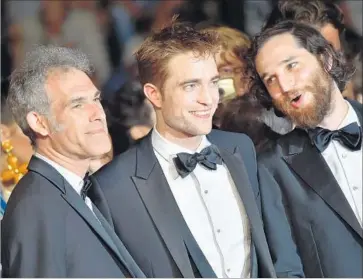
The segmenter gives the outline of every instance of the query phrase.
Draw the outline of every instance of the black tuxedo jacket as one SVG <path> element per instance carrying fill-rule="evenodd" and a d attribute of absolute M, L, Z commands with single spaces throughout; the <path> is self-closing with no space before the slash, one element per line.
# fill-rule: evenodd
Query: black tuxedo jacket
<path fill-rule="evenodd" d="M 102 187 L 103 193 L 96 193 L 94 198 L 91 193 L 100 187 L 91 189 L 90 196 L 101 211 L 104 204 L 108 204 L 116 232 L 147 277 L 216 277 L 214 273 L 188 228 L 175 200 L 153 150 L 150 134 L 131 149 L 115 158 L 112 162 L 96 173 L 93 180 Z M 283 206 L 279 197 L 269 197 L 268 206 L 261 210 L 260 203 L 260 194 L 255 153 L 252 142 L 247 136 L 214 130 L 208 136 L 208 140 L 219 147 L 223 159 L 229 170 L 238 190 L 248 216 L 251 228 L 252 240 L 252 277 L 276 277 L 276 273 L 280 276 L 303 276 L 302 267 L 293 242 Z M 271 251 L 271 256 L 264 232 L 264 225 L 260 216 L 269 220 L 264 224 Z M 268 184 L 267 179 L 263 178 L 264 183 Z M 105 200 L 100 199 L 104 193 Z"/>
<path fill-rule="evenodd" d="M 37 157 L 32 157 L 28 167 L 29 171 L 19 182 L 9 200 L 1 227 L 2 244 L 1 249 L 3 272 L 3 277 L 131 277 L 145 277 L 114 232 L 113 228 L 94 206 L 94 211 L 100 221 L 98 221 L 86 204 L 67 181 L 51 166 Z"/>
<path fill-rule="evenodd" d="M 296 129 L 279 139 L 275 148 L 259 156 L 259 162 L 264 165 L 280 187 L 273 184 L 269 191 L 282 191 L 284 203 L 303 264 L 306 277 L 363 277 L 363 232 L 361 227 L 329 167 L 320 153 L 312 144 L 306 132 L 300 129 Z M 362 126 L 362 104 L 351 102 L 357 114 Z"/>

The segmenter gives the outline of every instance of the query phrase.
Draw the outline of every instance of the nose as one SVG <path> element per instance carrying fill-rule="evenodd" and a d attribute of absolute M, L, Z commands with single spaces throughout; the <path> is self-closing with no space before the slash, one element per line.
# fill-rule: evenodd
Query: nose
<path fill-rule="evenodd" d="M 279 83 L 280 88 L 283 93 L 287 93 L 291 91 L 295 86 L 295 81 L 293 75 L 289 75 L 283 74 L 278 77 Z"/>
<path fill-rule="evenodd" d="M 93 102 L 87 105 L 88 114 L 91 122 L 98 120 L 101 120 L 105 118 L 105 114 L 103 108 L 101 104 Z"/>
<path fill-rule="evenodd" d="M 213 98 L 212 96 L 213 94 L 212 89 L 210 89 L 206 87 L 202 87 L 202 88 L 198 96 L 198 102 L 202 104 L 210 106 L 213 102 Z M 217 89 L 217 95 L 219 94 Z"/>

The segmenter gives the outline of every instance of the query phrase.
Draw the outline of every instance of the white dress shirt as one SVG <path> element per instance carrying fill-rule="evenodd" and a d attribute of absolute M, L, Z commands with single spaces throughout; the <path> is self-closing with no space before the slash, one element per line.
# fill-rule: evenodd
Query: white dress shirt
<path fill-rule="evenodd" d="M 321 153 L 338 183 L 361 226 L 362 226 L 362 153 L 362 148 L 357 151 L 352 151 L 347 148 L 336 140 L 332 140 L 326 149 Z M 352 106 L 347 102 L 349 106 L 348 113 L 338 128 L 339 129 L 356 121 L 359 126 L 360 125 L 359 120 Z"/>
<path fill-rule="evenodd" d="M 194 153 L 194 151 L 188 150 L 168 141 L 159 134 L 154 127 L 152 134 L 152 142 L 154 151 L 164 173 L 171 190 L 179 208 L 192 234 L 218 278 L 244 278 L 250 276 L 250 254 L 251 238 L 250 229 L 246 213 L 234 183 L 226 166 L 224 165 L 217 165 L 217 170 L 210 170 L 198 164 L 193 172 L 183 178 L 178 175 L 173 160 L 177 153 L 181 152 Z M 202 141 L 196 152 L 200 152 L 204 148 L 211 145 L 205 136 Z"/>
<path fill-rule="evenodd" d="M 84 184 L 84 180 L 80 177 L 57 163 L 42 155 L 38 153 L 35 153 L 35 156 L 49 164 L 59 172 L 66 180 L 79 195 L 81 195 L 81 191 Z M 85 201 L 87 205 L 91 210 L 93 212 L 91 200 L 87 197 L 86 196 Z"/>

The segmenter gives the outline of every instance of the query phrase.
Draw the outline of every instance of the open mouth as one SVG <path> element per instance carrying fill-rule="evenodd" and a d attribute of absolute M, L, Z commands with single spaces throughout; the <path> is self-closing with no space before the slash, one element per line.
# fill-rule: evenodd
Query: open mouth
<path fill-rule="evenodd" d="M 291 104 L 296 107 L 297 107 L 301 104 L 302 98 L 302 94 L 301 94 L 297 96 L 291 100 Z"/>

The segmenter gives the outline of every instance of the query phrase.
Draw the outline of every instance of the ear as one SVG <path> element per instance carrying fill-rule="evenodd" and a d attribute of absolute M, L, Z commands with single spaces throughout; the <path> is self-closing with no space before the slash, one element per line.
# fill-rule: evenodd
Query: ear
<path fill-rule="evenodd" d="M 28 113 L 26 118 L 28 123 L 28 124 L 33 131 L 43 136 L 44 137 L 50 134 L 50 128 L 44 116 L 42 116 L 37 113 L 33 111 Z"/>
<path fill-rule="evenodd" d="M 325 71 L 329 73 L 333 66 L 333 59 L 332 55 L 328 52 L 324 53 L 326 54 L 321 54 L 320 59 L 322 64 L 323 64 Z"/>
<path fill-rule="evenodd" d="M 162 103 L 162 99 L 161 94 L 158 88 L 154 85 L 150 83 L 146 83 L 144 86 L 144 93 L 147 99 L 151 102 L 154 107 L 159 108 L 161 107 Z"/>
<path fill-rule="evenodd" d="M 2 142 L 7 140 L 10 139 L 11 135 L 11 129 L 7 126 L 3 124 L 0 124 L 0 141 Z"/>

